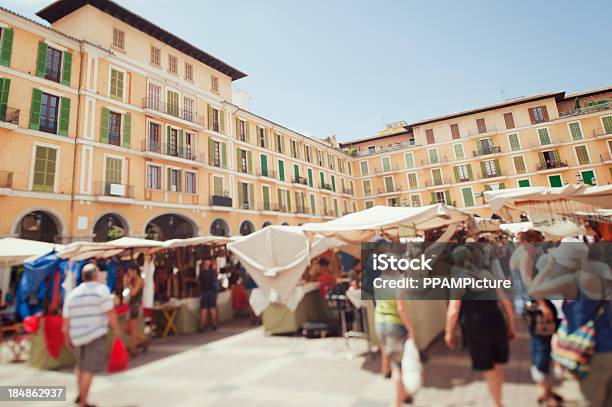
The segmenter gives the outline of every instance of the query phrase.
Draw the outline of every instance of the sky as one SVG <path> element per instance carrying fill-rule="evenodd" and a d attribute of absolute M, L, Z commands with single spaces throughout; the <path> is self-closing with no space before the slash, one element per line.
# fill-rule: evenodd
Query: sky
<path fill-rule="evenodd" d="M 334 133 L 340 141 L 370 136 L 383 129 L 386 123 L 402 120 L 409 122 L 499 102 L 505 99 L 552 91 L 572 92 L 612 85 L 611 25 L 612 1 L 520 0 L 507 1 L 483 0 L 442 1 L 290 0 L 171 0 L 117 0 L 115 1 L 248 74 L 246 78 L 234 82 L 234 88 L 251 94 L 250 110 L 282 125 L 310 136 L 324 137 Z M 1 0 L 1 5 L 30 17 L 52 0 Z"/>

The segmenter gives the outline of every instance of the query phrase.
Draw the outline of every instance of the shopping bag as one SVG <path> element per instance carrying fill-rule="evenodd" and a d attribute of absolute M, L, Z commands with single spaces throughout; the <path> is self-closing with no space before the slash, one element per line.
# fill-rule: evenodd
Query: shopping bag
<path fill-rule="evenodd" d="M 406 390 L 410 395 L 414 395 L 422 386 L 423 382 L 423 368 L 420 357 L 419 351 L 413 339 L 407 339 L 404 345 L 404 351 L 401 363 L 402 377 L 402 381 Z"/>
<path fill-rule="evenodd" d="M 60 315 L 46 315 L 44 318 L 44 326 L 43 332 L 47 351 L 52 358 L 57 359 L 59 356 L 64 345 L 64 335 L 62 331 L 63 317 Z"/>
<path fill-rule="evenodd" d="M 124 345 L 122 340 L 119 338 L 115 338 L 113 341 L 109 358 L 108 369 L 109 372 L 117 372 L 125 370 L 128 368 L 129 355 Z"/>
<path fill-rule="evenodd" d="M 24 318 L 23 322 L 23 326 L 25 331 L 30 334 L 33 334 L 37 332 L 39 328 L 40 322 L 40 315 L 33 315 L 25 318 Z"/>

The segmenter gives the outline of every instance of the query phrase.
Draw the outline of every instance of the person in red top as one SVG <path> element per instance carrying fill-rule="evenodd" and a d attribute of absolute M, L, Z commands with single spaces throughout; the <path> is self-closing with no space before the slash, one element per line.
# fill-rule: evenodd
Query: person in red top
<path fill-rule="evenodd" d="M 320 283 L 320 290 L 324 299 L 328 290 L 334 288 L 336 285 L 336 278 L 333 274 L 329 267 L 330 261 L 325 258 L 321 258 L 319 261 L 319 274 L 318 279 Z"/>

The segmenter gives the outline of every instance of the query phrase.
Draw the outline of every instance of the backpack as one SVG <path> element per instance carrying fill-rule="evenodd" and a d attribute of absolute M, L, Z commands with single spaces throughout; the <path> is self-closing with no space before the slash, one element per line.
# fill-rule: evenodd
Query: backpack
<path fill-rule="evenodd" d="M 595 348 L 595 320 L 603 314 L 604 310 L 605 302 L 601 302 L 593 317 L 573 331 L 569 331 L 567 318 L 562 321 L 556 335 L 552 341 L 552 358 L 560 364 L 564 368 L 578 378 L 585 378 L 590 373 L 590 364 Z"/>

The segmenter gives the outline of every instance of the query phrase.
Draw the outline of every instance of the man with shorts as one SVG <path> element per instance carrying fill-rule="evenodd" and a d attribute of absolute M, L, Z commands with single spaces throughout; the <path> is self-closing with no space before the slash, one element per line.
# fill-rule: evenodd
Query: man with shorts
<path fill-rule="evenodd" d="M 204 259 L 199 275 L 200 291 L 200 331 L 204 331 L 206 329 L 208 317 L 208 311 L 210 311 L 212 322 L 212 329 L 216 330 L 218 325 L 217 308 L 217 274 L 210 259 Z"/>
<path fill-rule="evenodd" d="M 97 274 L 98 270 L 96 264 L 86 264 L 81 273 L 82 283 L 70 292 L 65 301 L 63 311 L 64 321 L 62 330 L 69 346 L 73 347 L 76 358 L 76 368 L 78 395 L 76 402 L 82 406 L 91 406 L 87 401 L 90 387 L 95 373 L 99 373 L 105 371 L 108 365 L 108 359 L 107 336 L 110 324 L 116 337 L 120 337 L 121 333 L 108 286 L 97 282 Z"/>

